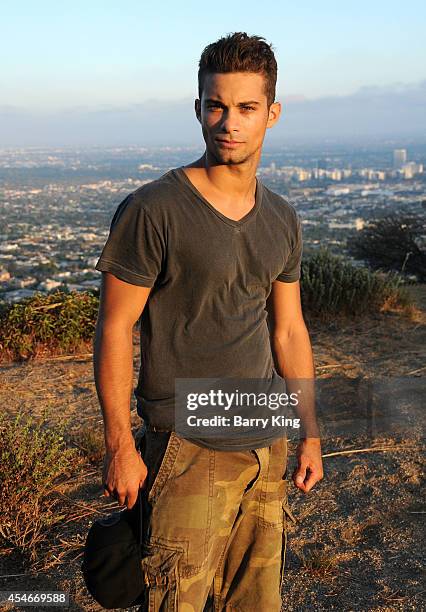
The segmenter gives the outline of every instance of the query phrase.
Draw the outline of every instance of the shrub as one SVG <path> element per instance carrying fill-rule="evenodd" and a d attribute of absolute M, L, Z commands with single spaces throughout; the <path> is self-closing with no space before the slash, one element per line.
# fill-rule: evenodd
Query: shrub
<path fill-rule="evenodd" d="M 99 299 L 95 293 L 87 292 L 66 292 L 58 290 L 46 295 L 38 293 L 11 305 L 3 306 L 0 315 L 0 359 L 24 360 L 45 353 L 53 354 L 60 353 L 71 353 L 80 349 L 82 345 L 92 341 L 94 333 L 99 303 Z"/>
<path fill-rule="evenodd" d="M 70 354 L 79 350 L 93 341 L 99 304 L 98 292 L 66 292 L 58 290 L 48 295 L 37 294 L 12 305 L 3 306 L 0 312 L 0 360 L 23 360 L 46 354 Z M 374 273 L 366 268 L 359 268 L 339 256 L 332 255 L 328 250 L 323 248 L 302 261 L 301 280 L 301 292 L 304 311 L 308 316 L 333 317 L 339 314 L 355 316 L 383 310 L 387 307 L 404 308 L 409 304 L 408 296 L 401 287 L 402 277 L 396 273 Z"/>
<path fill-rule="evenodd" d="M 300 555 L 300 559 L 302 567 L 319 576 L 326 576 L 336 572 L 338 564 L 338 560 L 337 555 L 330 550 L 326 550 L 318 546 L 314 547 L 306 547 L 308 550 Z"/>
<path fill-rule="evenodd" d="M 35 424 L 30 415 L 18 415 L 12 420 L 0 413 L 0 459 L 1 467 L 0 490 L 0 540 L 2 547 L 17 548 L 24 556 L 34 560 L 38 545 L 51 537 L 50 528 L 63 520 L 64 516 L 55 511 L 58 500 L 54 495 L 55 487 L 70 471 L 77 453 L 76 449 L 67 449 L 62 435 L 63 430 L 50 428 L 44 418 Z"/>
<path fill-rule="evenodd" d="M 394 213 L 373 221 L 356 234 L 348 245 L 350 253 L 356 258 L 364 260 L 374 269 L 393 270 L 416 275 L 419 281 L 426 281 L 426 255 L 425 242 L 426 228 L 424 218 L 408 214 Z"/>
<path fill-rule="evenodd" d="M 80 451 L 82 452 L 83 456 L 87 458 L 90 463 L 97 464 L 103 461 L 105 453 L 104 435 L 102 431 L 88 426 L 84 426 L 79 429 L 79 431 L 72 435 L 72 442 L 76 444 Z"/>
<path fill-rule="evenodd" d="M 400 287 L 402 280 L 398 274 L 372 272 L 367 268 L 360 268 L 345 260 L 340 256 L 332 255 L 327 249 L 322 248 L 315 254 L 303 260 L 301 272 L 301 293 L 303 309 L 306 314 L 323 318 L 329 318 L 338 315 L 353 316 L 380 311 L 390 304 L 395 307 L 405 308 L 409 302 L 406 292 Z"/>

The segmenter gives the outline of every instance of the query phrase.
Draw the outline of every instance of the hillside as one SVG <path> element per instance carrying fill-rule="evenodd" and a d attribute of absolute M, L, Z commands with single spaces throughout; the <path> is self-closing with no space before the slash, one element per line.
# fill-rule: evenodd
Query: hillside
<path fill-rule="evenodd" d="M 290 527 L 283 597 L 284 609 L 289 611 L 320 610 L 417 610 L 421 609 L 422 530 L 425 509 L 422 503 L 422 452 L 424 448 L 423 424 L 416 422 L 408 430 L 377 436 L 364 434 L 346 438 L 326 437 L 323 441 L 323 454 L 349 449 L 387 448 L 383 451 L 367 451 L 324 458 L 325 478 L 309 495 L 305 496 L 293 487 L 290 493 L 290 503 L 298 522 Z M 327 379 L 328 391 L 339 399 L 353 383 L 367 377 L 409 377 L 424 399 L 425 381 L 426 311 L 426 285 L 409 288 L 417 299 L 418 311 L 411 321 L 392 312 L 369 317 L 359 321 L 309 326 L 318 379 Z M 0 400 L 10 415 L 26 411 L 39 416 L 46 407 L 50 408 L 52 424 L 67 419 L 69 440 L 77 440 L 83 429 L 102 437 L 102 421 L 93 379 L 91 354 L 66 358 L 58 358 L 0 366 Z M 81 513 L 52 535 L 53 555 L 39 573 L 31 574 L 14 553 L 1 556 L 0 590 L 63 590 L 70 593 L 72 603 L 69 609 L 93 612 L 102 609 L 93 603 L 84 586 L 80 572 L 81 548 L 90 522 L 99 513 L 109 512 L 117 506 L 101 493 L 101 463 L 86 463 L 62 492 Z M 135 382 L 138 366 L 138 338 L 134 336 Z M 294 443 L 290 444 L 289 475 L 294 467 Z M 133 406 L 132 418 L 135 430 L 140 422 Z"/>

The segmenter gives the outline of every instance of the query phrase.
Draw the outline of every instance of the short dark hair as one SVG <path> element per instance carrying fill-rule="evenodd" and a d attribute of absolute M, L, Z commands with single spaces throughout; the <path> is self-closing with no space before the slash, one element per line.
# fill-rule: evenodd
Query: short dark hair
<path fill-rule="evenodd" d="M 268 102 L 268 109 L 275 99 L 277 72 L 277 63 L 272 49 L 272 45 L 267 43 L 263 37 L 257 36 L 249 36 L 244 32 L 235 32 L 219 39 L 205 47 L 200 57 L 198 75 L 198 92 L 201 99 L 205 75 L 210 73 L 252 72 L 264 74 L 265 80 L 265 92 Z"/>

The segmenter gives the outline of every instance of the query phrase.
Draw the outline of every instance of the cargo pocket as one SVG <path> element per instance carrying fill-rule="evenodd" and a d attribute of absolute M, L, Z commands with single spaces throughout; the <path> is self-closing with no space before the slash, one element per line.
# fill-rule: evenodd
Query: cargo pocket
<path fill-rule="evenodd" d="M 288 534 L 288 529 L 289 521 L 295 523 L 297 522 L 289 506 L 288 499 L 288 491 L 289 481 L 285 479 L 285 487 L 282 505 L 283 524 L 282 541 L 281 563 L 280 582 L 280 591 L 282 588 L 284 579 L 285 569 L 286 554 Z"/>
<path fill-rule="evenodd" d="M 141 564 L 145 586 L 145 607 L 142 609 L 152 612 L 159 610 L 178 611 L 179 601 L 179 571 L 178 567 L 179 561 L 184 552 L 184 548 L 171 547 L 155 544 L 153 545 L 145 544 L 142 549 L 142 559 Z"/>
<path fill-rule="evenodd" d="M 164 443 L 161 437 L 155 434 L 146 434 L 151 436 L 147 441 L 146 456 L 144 460 L 148 469 L 148 480 L 153 479 L 149 487 L 147 500 L 151 504 L 155 503 L 165 487 L 169 479 L 173 469 L 179 449 L 181 441 L 173 430 L 169 436 L 165 450 L 163 445 Z"/>

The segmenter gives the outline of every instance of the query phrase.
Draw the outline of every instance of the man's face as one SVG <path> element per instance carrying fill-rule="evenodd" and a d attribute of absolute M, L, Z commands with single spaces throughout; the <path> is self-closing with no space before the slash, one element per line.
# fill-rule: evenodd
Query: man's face
<path fill-rule="evenodd" d="M 208 154 L 219 164 L 241 164 L 250 160 L 259 159 L 266 129 L 275 124 L 279 117 L 280 111 L 280 103 L 273 103 L 268 111 L 265 89 L 265 78 L 261 73 L 235 72 L 233 73 L 215 73 L 205 75 L 204 84 L 201 100 L 195 100 L 195 108 L 197 117 L 201 124 Z"/>

